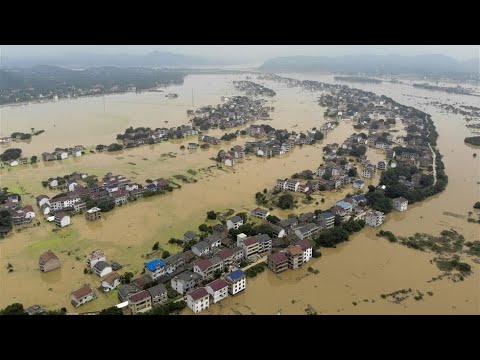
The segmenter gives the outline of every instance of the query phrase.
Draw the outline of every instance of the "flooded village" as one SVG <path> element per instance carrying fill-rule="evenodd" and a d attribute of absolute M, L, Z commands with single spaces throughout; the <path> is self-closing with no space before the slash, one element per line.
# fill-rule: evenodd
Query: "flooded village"
<path fill-rule="evenodd" d="M 115 123 L 116 134 L 100 130 L 97 134 L 88 127 L 89 111 L 78 111 L 88 123 L 71 142 L 56 139 L 51 105 L 86 108 L 78 102 L 101 104 L 96 98 L 2 109 L 2 118 L 11 128 L 14 118 L 35 121 L 46 132 L 34 142 L 19 146 L 29 156 L 60 146 L 58 161 L 42 161 L 13 167 L 5 164 L 1 170 L 1 188 L 7 188 L 5 204 L 23 218 L 1 242 L 1 277 L 6 289 L 0 296 L 0 307 L 16 301 L 48 308 L 66 307 L 69 313 L 95 311 L 123 302 L 132 313 L 142 313 L 170 299 L 186 299 L 186 313 L 242 314 L 367 313 L 479 313 L 476 264 L 469 258 L 470 274 L 456 282 L 446 279 L 428 282 L 443 273 L 431 261 L 435 255 L 400 245 L 376 235 L 380 229 L 399 236 L 411 236 L 418 232 L 437 235 L 445 229 L 458 231 L 470 242 L 477 240 L 478 224 L 467 222 L 465 215 L 475 203 L 465 190 L 466 186 L 478 192 L 478 167 L 461 140 L 447 136 L 458 119 L 439 115 L 428 108 L 431 118 L 401 104 L 416 105 L 398 95 L 397 84 L 367 84 L 357 85 L 384 97 L 332 85 L 334 81 L 295 83 L 295 74 L 288 78 L 261 76 L 253 82 L 243 82 L 242 76 L 194 75 L 187 77 L 183 85 L 171 90 L 180 96 L 168 101 L 155 93 L 112 95 L 110 112 L 99 113 L 98 118 Z M 347 231 L 348 242 L 330 244 L 334 229 Z M 98 151 L 97 144 L 115 142 L 123 147 L 115 151 Z M 136 119 L 134 109 L 122 112 L 127 103 L 144 109 Z M 461 155 L 473 165 L 464 170 L 458 160 Z M 190 92 L 193 86 L 200 92 L 194 103 Z M 38 116 L 29 115 L 30 107 L 37 107 Z M 391 294 L 397 291 L 405 295 L 403 301 Z M 249 95 L 269 98 L 250 100 Z M 62 151 L 72 155 L 62 160 Z M 417 291 L 427 295 L 420 300 Z"/>

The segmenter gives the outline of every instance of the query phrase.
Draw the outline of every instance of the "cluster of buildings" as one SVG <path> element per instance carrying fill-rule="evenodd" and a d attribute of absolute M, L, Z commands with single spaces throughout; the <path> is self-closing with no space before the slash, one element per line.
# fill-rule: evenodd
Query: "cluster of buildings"
<path fill-rule="evenodd" d="M 141 127 L 135 129 L 131 127 L 125 130 L 124 134 L 117 134 L 117 140 L 122 141 L 124 147 L 127 148 L 137 147 L 146 144 L 155 144 L 167 139 L 172 139 L 181 138 L 198 135 L 198 130 L 190 125 L 182 125 L 178 127 L 165 128 L 167 127 L 153 129 Z"/>
<path fill-rule="evenodd" d="M 83 145 L 77 145 L 72 148 L 56 148 L 54 152 L 50 153 L 46 152 L 42 153 L 42 160 L 45 161 L 63 160 L 68 158 L 69 156 L 76 157 L 81 157 L 85 150 L 85 148 Z"/>
<path fill-rule="evenodd" d="M 115 271 L 121 269 L 121 265 L 115 262 L 108 263 L 104 251 L 101 249 L 97 249 L 88 254 L 86 261 L 86 266 L 95 274 L 100 277 L 100 288 L 102 292 L 106 293 L 115 289 L 121 284 L 121 276 Z M 97 298 L 97 294 L 95 290 L 88 285 L 85 285 L 70 294 L 71 303 L 76 308 L 84 304 Z M 41 270 L 47 266 L 49 267 L 49 271 L 59 267 L 60 263 L 57 256 L 50 251 L 48 251 L 41 256 L 39 261 Z M 45 266 L 44 259 L 48 259 Z"/>
<path fill-rule="evenodd" d="M 58 196 L 50 198 L 46 195 L 40 195 L 36 197 L 36 201 L 39 208 L 43 215 L 48 215 L 48 221 L 54 221 L 56 225 L 63 227 L 70 224 L 70 218 L 69 214 L 86 211 L 86 219 L 92 221 L 99 219 L 101 211 L 97 206 L 87 211 L 86 200 L 90 199 L 96 202 L 107 201 L 111 203 L 115 206 L 123 205 L 134 198 L 142 197 L 145 191 L 153 191 L 166 190 L 170 186 L 168 181 L 162 178 L 154 180 L 150 183 L 143 185 L 132 181 L 121 175 L 106 174 L 101 181 L 85 183 L 86 174 L 73 173 L 67 181 L 69 191 Z M 52 179 L 48 184 L 54 188 L 58 183 L 58 179 Z"/>
<path fill-rule="evenodd" d="M 9 212 L 11 219 L 13 225 L 19 225 L 31 223 L 36 216 L 33 208 L 31 205 L 23 206 L 21 204 L 21 197 L 17 194 L 11 194 L 6 197 L 6 202 L 0 205 L 0 211 L 5 210 Z"/>
<path fill-rule="evenodd" d="M 294 270 L 300 268 L 310 260 L 312 256 L 313 250 L 312 246 L 308 240 L 304 239 L 297 242 L 296 245 L 291 245 L 285 250 L 273 253 L 268 256 L 267 263 L 269 269 L 276 274 L 286 271 L 288 269 Z"/>
<path fill-rule="evenodd" d="M 259 84 L 249 81 L 234 81 L 233 83 L 236 90 L 245 91 L 247 96 L 265 96 L 272 97 L 276 95 L 275 91 L 274 91 Z"/>
<path fill-rule="evenodd" d="M 223 103 L 216 106 L 206 106 L 199 109 L 194 112 L 194 117 L 192 120 L 194 126 L 200 127 L 200 129 L 205 130 L 218 127 L 222 129 L 230 128 L 240 126 L 246 124 L 247 122 L 262 119 L 268 119 L 271 108 L 264 106 L 265 99 L 255 100 L 245 96 L 235 96 L 230 98 Z"/>

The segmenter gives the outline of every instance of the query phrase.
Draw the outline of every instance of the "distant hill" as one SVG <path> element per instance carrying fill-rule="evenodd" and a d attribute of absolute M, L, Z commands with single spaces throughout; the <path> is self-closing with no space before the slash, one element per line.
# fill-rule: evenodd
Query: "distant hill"
<path fill-rule="evenodd" d="M 300 56 L 280 57 L 271 59 L 265 62 L 259 69 L 265 71 L 296 71 L 300 72 L 321 71 L 352 73 L 385 74 L 414 74 L 425 75 L 479 73 L 479 59 L 473 59 L 466 61 L 458 61 L 447 56 L 431 54 L 431 55 L 406 56 L 392 55 L 357 55 L 333 57 L 311 56 Z"/>
<path fill-rule="evenodd" d="M 134 86 L 140 89 L 155 87 L 159 83 L 165 84 L 170 83 L 182 83 L 185 75 L 184 72 L 173 70 L 161 70 L 139 67 L 122 68 L 109 66 L 92 68 L 88 68 L 84 70 L 72 70 L 48 65 L 42 65 L 29 68 L 20 68 L 8 70 L 0 70 L 0 90 L 9 90 L 33 88 L 37 91 L 57 91 L 64 90 L 72 86 L 77 88 L 88 87 L 99 85 L 106 87 L 119 86 Z"/>
<path fill-rule="evenodd" d="M 116 54 L 112 55 L 100 54 L 92 54 L 82 53 L 48 57 L 12 57 L 2 56 L 2 68 L 18 68 L 33 67 L 37 65 L 47 64 L 53 66 L 57 66 L 73 68 L 80 68 L 106 66 L 129 67 L 179 67 L 216 65 L 227 65 L 225 62 L 206 59 L 201 57 L 177 54 L 168 52 L 154 51 L 144 55 Z"/>

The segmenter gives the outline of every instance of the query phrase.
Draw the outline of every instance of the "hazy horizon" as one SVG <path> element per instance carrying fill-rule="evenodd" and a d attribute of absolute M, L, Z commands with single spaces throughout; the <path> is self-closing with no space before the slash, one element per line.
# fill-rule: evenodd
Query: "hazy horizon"
<path fill-rule="evenodd" d="M 346 55 L 402 55 L 409 56 L 433 54 L 445 55 L 461 61 L 480 57 L 480 45 L 0 45 L 0 57 L 5 58 L 30 58 L 53 57 L 76 54 L 86 54 L 84 53 L 111 55 L 125 54 L 134 55 L 143 55 L 155 51 L 168 52 L 182 55 L 197 56 L 208 59 L 216 59 L 228 61 L 247 62 L 264 61 L 274 57 L 293 56 L 325 56 L 332 57 Z"/>

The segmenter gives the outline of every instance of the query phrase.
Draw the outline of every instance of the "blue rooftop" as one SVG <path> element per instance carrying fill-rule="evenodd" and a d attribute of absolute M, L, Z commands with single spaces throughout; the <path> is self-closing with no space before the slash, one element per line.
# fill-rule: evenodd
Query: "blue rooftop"
<path fill-rule="evenodd" d="M 157 189 L 157 185 L 153 184 L 149 184 L 145 187 L 150 190 L 155 189 Z"/>
<path fill-rule="evenodd" d="M 165 265 L 164 261 L 157 259 L 155 259 L 151 261 L 147 263 L 146 263 L 145 267 L 149 270 L 151 271 L 155 271 L 159 268 L 165 267 Z"/>
<path fill-rule="evenodd" d="M 359 184 L 364 184 L 364 181 L 360 180 L 362 179 L 358 179 L 354 181 L 354 183 Z"/>
<path fill-rule="evenodd" d="M 235 281 L 245 276 L 245 273 L 241 270 L 236 270 L 227 275 L 231 280 Z"/>
<path fill-rule="evenodd" d="M 351 206 L 353 205 L 348 202 L 344 201 L 340 201 L 336 203 L 336 205 L 343 208 L 343 209 L 347 209 L 353 207 Z"/>

